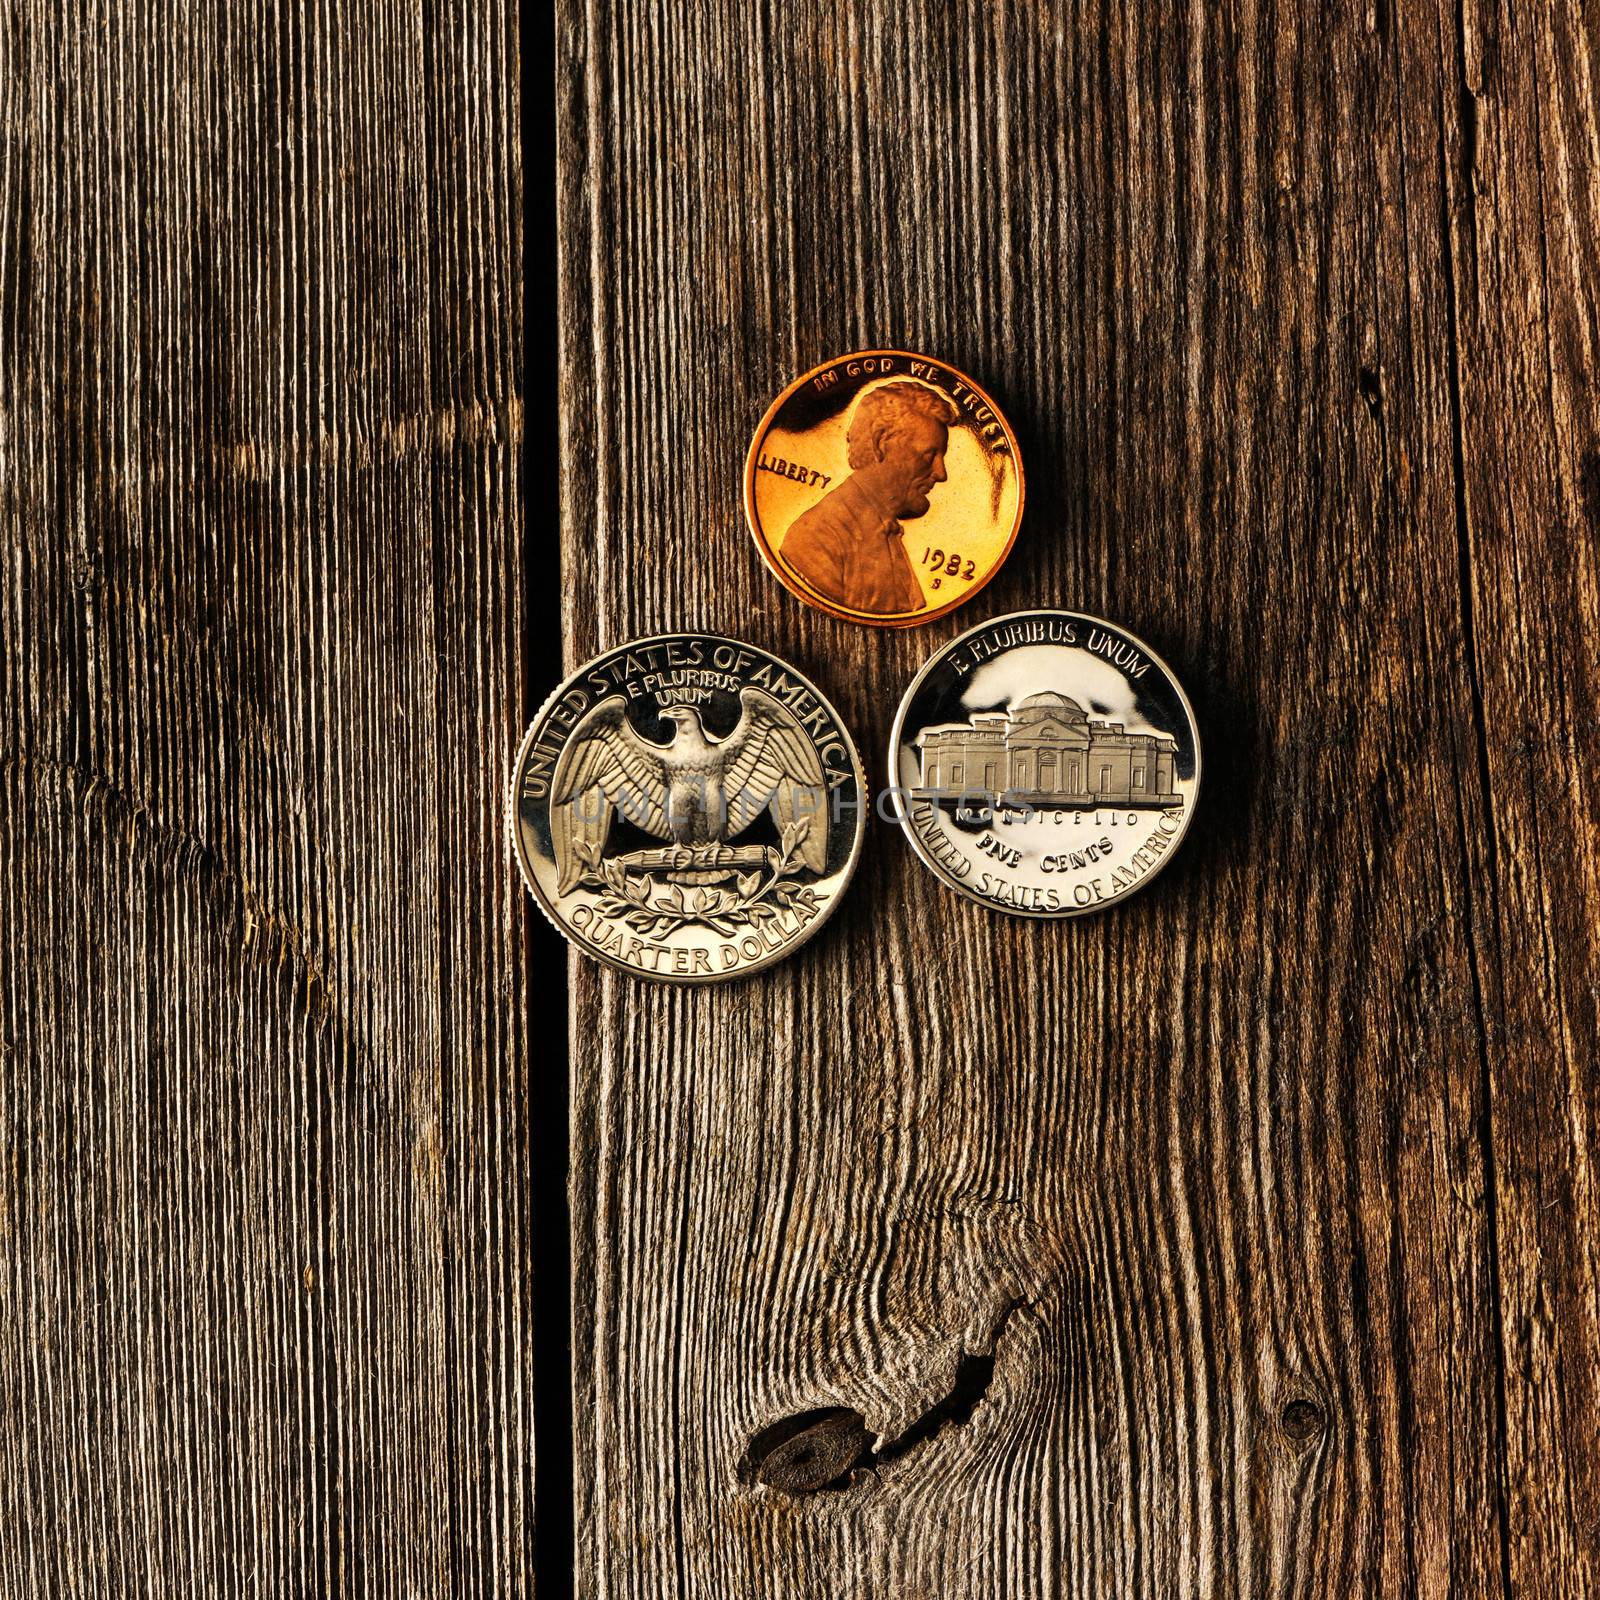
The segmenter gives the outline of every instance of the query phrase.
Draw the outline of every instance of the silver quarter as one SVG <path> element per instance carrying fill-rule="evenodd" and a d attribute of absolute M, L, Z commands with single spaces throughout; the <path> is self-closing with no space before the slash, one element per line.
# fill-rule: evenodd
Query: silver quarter
<path fill-rule="evenodd" d="M 516 760 L 508 823 L 521 869 L 540 906 L 560 931 L 585 953 L 640 976 L 671 982 L 709 982 L 745 976 L 785 957 L 816 932 L 834 908 L 854 871 L 865 826 L 864 777 L 856 747 L 834 707 L 793 667 L 755 646 L 709 634 L 683 633 L 632 641 L 585 664 L 552 695 L 529 728 Z"/>
<path fill-rule="evenodd" d="M 1141 889 L 1170 861 L 1188 831 L 1198 798 L 1201 766 L 1199 737 L 1190 703 L 1173 673 L 1153 650 L 1126 630 L 1091 615 L 1039 609 L 1002 616 L 962 634 L 931 657 L 908 689 L 895 718 L 890 741 L 891 805 L 916 854 L 946 884 L 976 901 L 1011 914 L 1065 918 L 1103 910 Z"/>

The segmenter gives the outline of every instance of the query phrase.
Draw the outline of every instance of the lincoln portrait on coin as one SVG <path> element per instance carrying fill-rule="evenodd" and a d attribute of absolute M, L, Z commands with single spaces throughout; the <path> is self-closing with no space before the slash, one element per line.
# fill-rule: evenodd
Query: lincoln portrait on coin
<path fill-rule="evenodd" d="M 922 589 L 903 547 L 902 520 L 927 514 L 931 489 L 947 479 L 944 463 L 949 426 L 957 420 L 956 407 L 937 391 L 914 382 L 898 380 L 870 390 L 859 400 L 846 437 L 850 475 L 795 521 L 783 540 L 780 557 L 821 595 L 851 610 L 876 614 L 915 612 L 925 604 Z"/>

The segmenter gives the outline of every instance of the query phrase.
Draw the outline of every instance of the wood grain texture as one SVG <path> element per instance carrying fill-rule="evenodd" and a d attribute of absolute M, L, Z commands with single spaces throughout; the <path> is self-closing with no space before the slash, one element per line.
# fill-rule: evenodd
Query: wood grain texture
<path fill-rule="evenodd" d="M 502 4 L 90 4 L 0 3 L 0 888 L 9 933 L 0 978 L 0 1596 L 502 1595 L 531 1589 L 530 1329 L 525 911 L 501 847 L 501 791 L 520 722 L 521 173 L 516 15 Z"/>
<path fill-rule="evenodd" d="M 1600 1117 L 1596 802 L 1600 282 L 1600 26 L 1579 5 L 1380 0 L 1361 8 L 1250 0 L 1224 6 L 563 4 L 558 45 L 566 645 L 574 662 L 635 635 L 692 625 L 742 634 L 791 658 L 836 700 L 878 765 L 897 696 L 927 652 L 984 614 L 1053 601 L 1124 621 L 1175 664 L 1198 704 L 1208 789 L 1181 862 L 1125 908 L 1063 927 L 1005 920 L 946 894 L 881 824 L 841 915 L 794 960 L 741 987 L 673 992 L 578 962 L 572 971 L 579 1592 L 604 1597 L 1584 1596 L 1600 1591 Z M 970 371 L 1010 409 L 1030 476 L 1027 524 L 1004 574 L 961 614 L 904 635 L 856 629 L 804 609 L 767 577 L 739 520 L 739 470 L 752 425 L 786 378 L 833 353 L 875 343 L 926 349 Z M 858 1430 L 919 1441 L 838 1490 L 803 1487 Z M 754 1470 L 745 1452 L 816 1411 L 815 1432 Z"/>

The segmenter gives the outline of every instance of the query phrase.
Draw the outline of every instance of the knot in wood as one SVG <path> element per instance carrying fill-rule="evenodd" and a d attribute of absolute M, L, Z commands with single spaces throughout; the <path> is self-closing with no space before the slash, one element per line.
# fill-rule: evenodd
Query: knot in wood
<path fill-rule="evenodd" d="M 1298 1447 L 1304 1447 L 1324 1432 L 1326 1425 L 1326 1418 L 1322 1407 L 1312 1399 L 1300 1397 L 1289 1402 L 1281 1413 L 1280 1426 L 1287 1439 Z"/>
<path fill-rule="evenodd" d="M 843 1482 L 854 1467 L 866 1460 L 876 1439 L 866 1428 L 863 1416 L 857 1411 L 842 1408 L 802 1413 L 764 1429 L 752 1439 L 740 1476 L 790 1494 L 815 1492 Z"/>

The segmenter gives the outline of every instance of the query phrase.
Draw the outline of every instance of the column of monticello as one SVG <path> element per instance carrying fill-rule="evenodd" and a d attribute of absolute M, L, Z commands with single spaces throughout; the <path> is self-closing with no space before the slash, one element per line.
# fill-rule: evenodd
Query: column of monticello
<path fill-rule="evenodd" d="M 948 794 L 974 793 L 1005 794 L 1058 804 L 1088 805 L 1098 803 L 1161 805 L 1180 801 L 1174 786 L 1174 740 L 1167 734 L 1129 733 L 1122 724 L 1092 720 L 1073 700 L 1047 690 L 1019 701 L 1006 712 L 976 712 L 967 723 L 924 730 L 918 739 L 923 788 Z"/>

